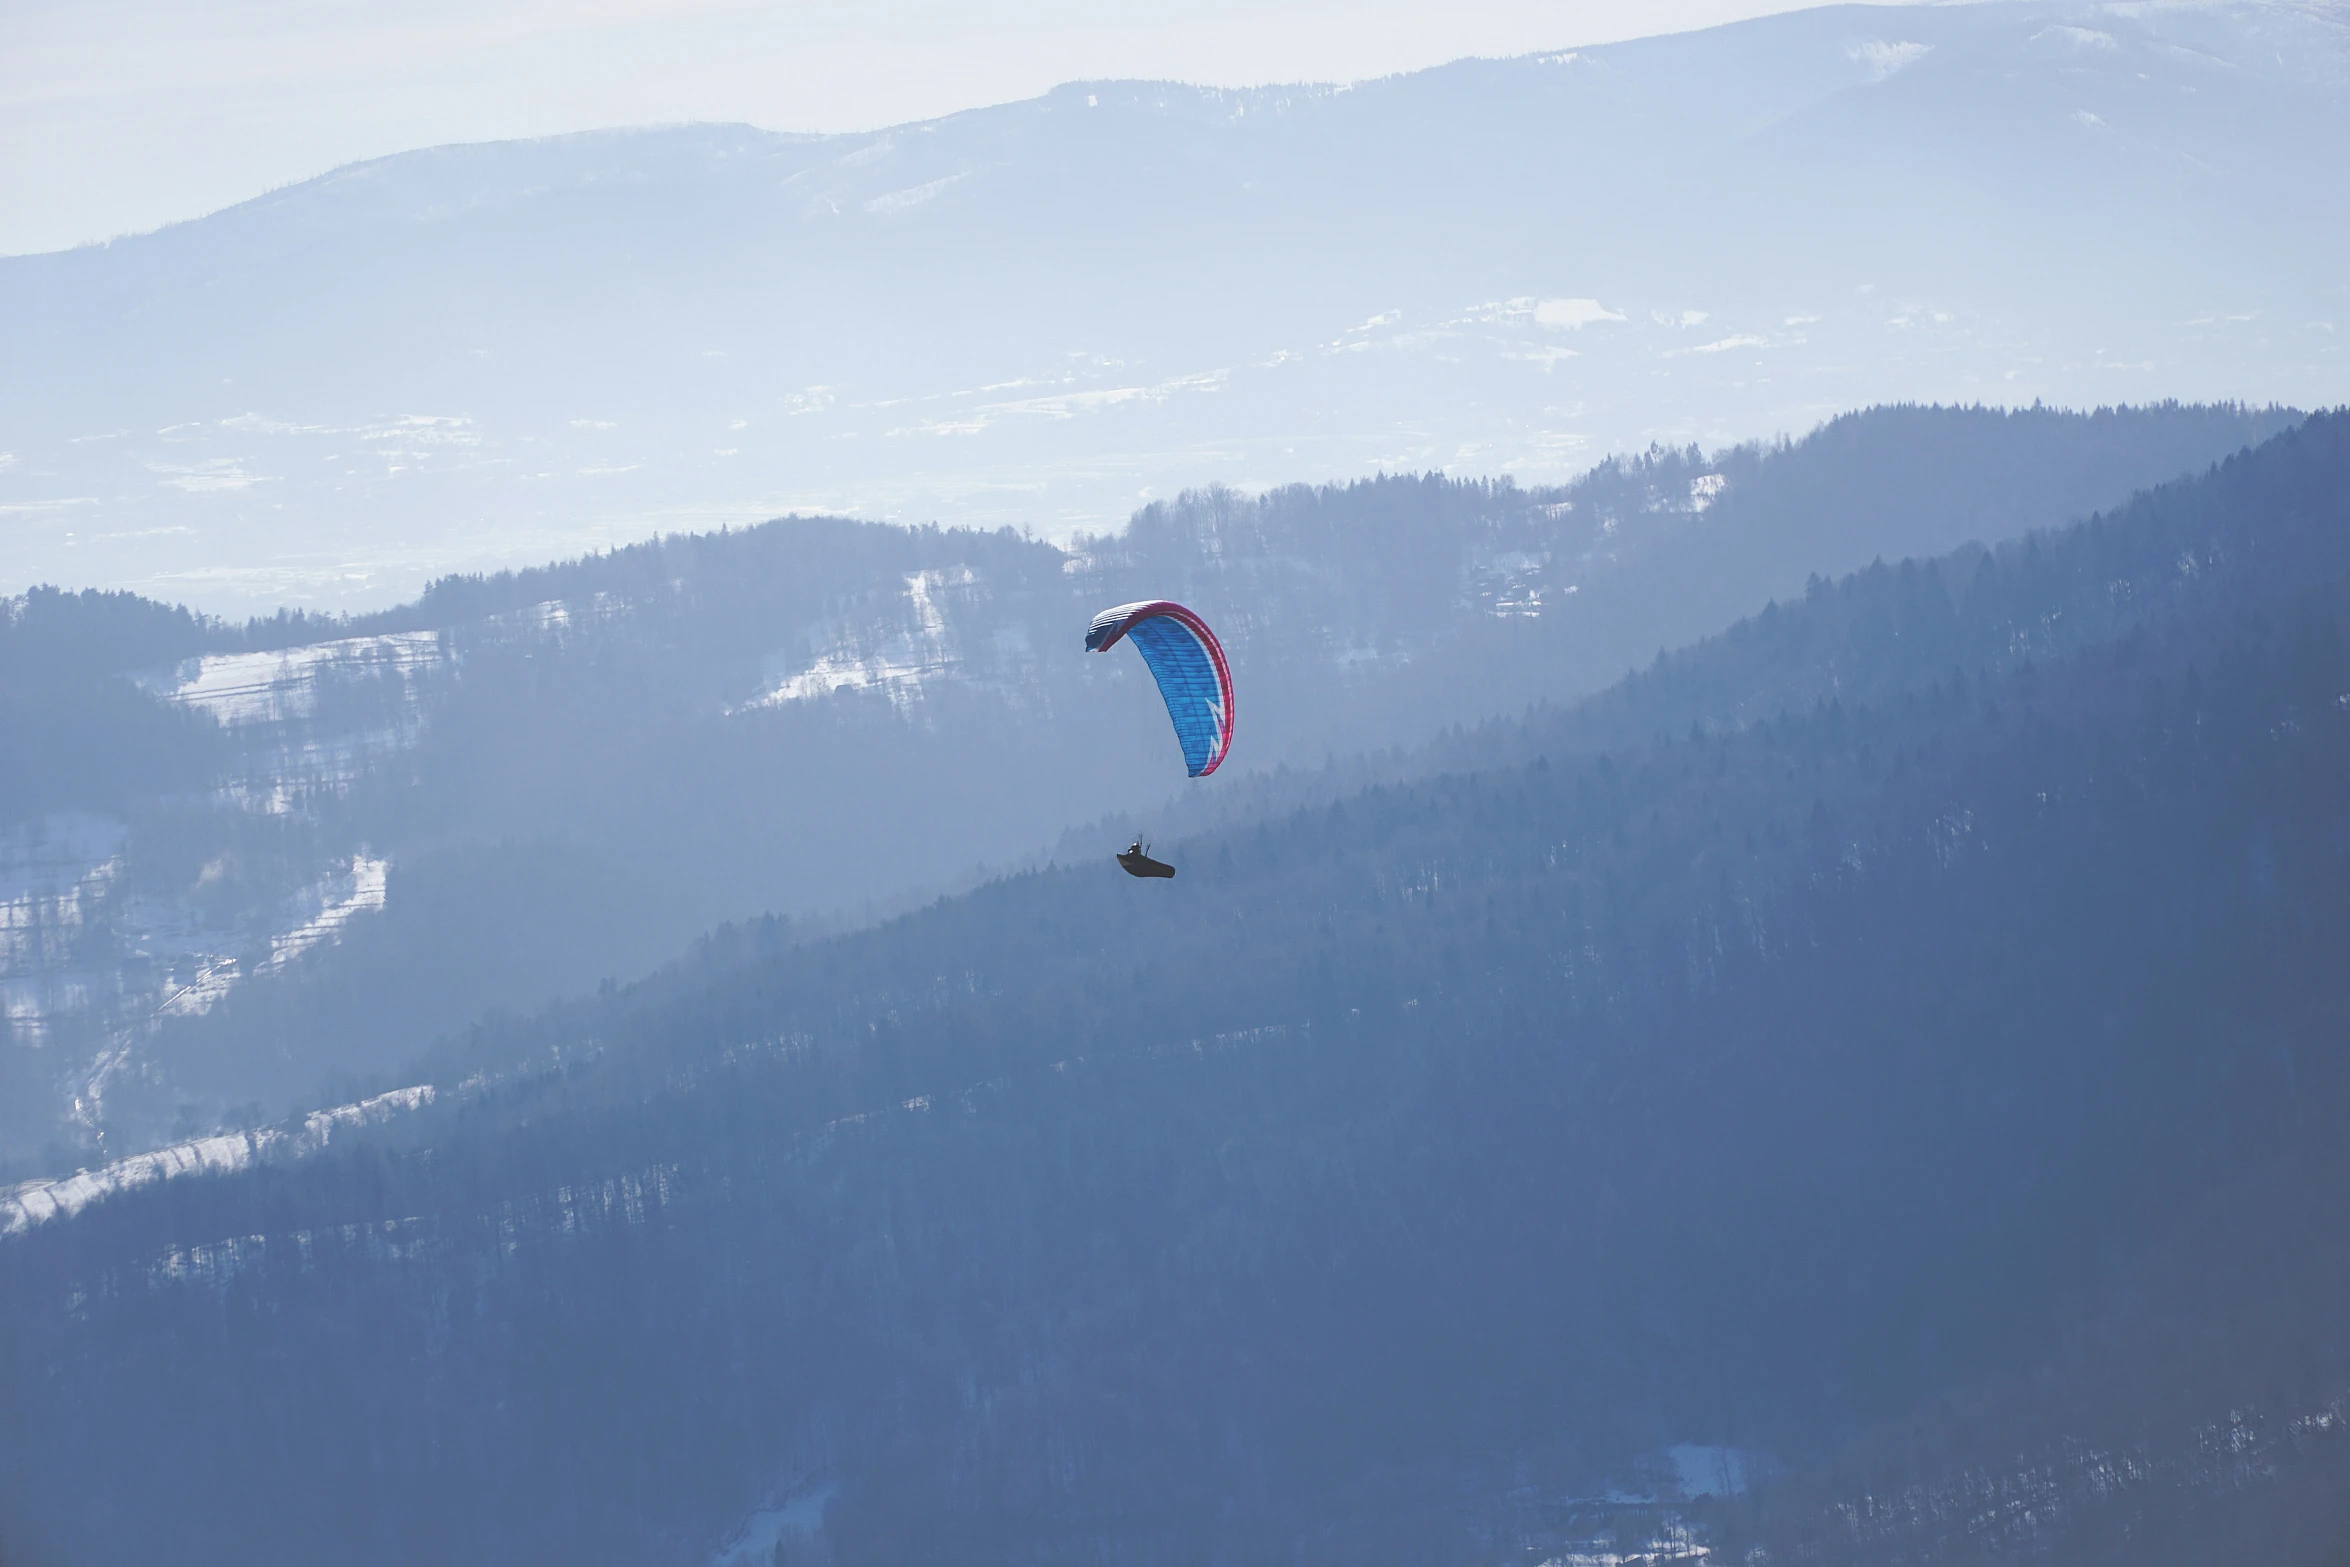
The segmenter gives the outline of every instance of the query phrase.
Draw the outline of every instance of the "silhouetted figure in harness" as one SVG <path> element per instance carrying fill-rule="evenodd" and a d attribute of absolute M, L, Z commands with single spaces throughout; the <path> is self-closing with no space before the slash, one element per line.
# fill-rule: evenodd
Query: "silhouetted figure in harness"
<path fill-rule="evenodd" d="M 1138 837 L 1128 850 L 1118 853 L 1115 857 L 1118 864 L 1129 874 L 1136 877 L 1172 878 L 1176 873 L 1174 867 L 1151 858 Z"/>

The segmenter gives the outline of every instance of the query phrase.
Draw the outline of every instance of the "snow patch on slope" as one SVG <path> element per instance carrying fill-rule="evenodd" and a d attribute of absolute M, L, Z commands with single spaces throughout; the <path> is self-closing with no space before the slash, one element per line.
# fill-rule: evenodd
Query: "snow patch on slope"
<path fill-rule="evenodd" d="M 866 649 L 838 640 L 808 665 L 732 711 L 772 709 L 845 691 L 879 690 L 901 711 L 918 699 L 929 682 L 954 676 L 962 662 L 952 643 L 940 596 L 943 591 L 975 587 L 978 577 L 967 567 L 916 572 L 904 578 L 912 623 L 908 629 Z"/>
<path fill-rule="evenodd" d="M 1862 67 L 1870 83 L 1881 82 L 1914 64 L 1931 51 L 1931 46 L 1916 42 L 1867 39 L 1848 45 L 1845 52 L 1847 58 Z"/>
<path fill-rule="evenodd" d="M 298 1126 L 264 1128 L 203 1138 L 130 1157 L 62 1179 L 29 1181 L 0 1192 L 0 1234 L 13 1234 L 52 1220 L 70 1218 L 88 1206 L 122 1192 L 182 1176 L 242 1169 L 261 1157 L 302 1156 L 324 1148 L 336 1132 L 382 1123 L 430 1103 L 436 1095 L 431 1085 L 417 1085 L 308 1115 Z"/>
<path fill-rule="evenodd" d="M 420 631 L 339 640 L 264 652 L 212 655 L 183 660 L 167 669 L 137 676 L 134 683 L 169 702 L 209 713 L 223 728 L 308 718 L 316 713 L 322 683 L 338 676 L 397 677 L 408 681 L 445 661 L 438 631 Z"/>
<path fill-rule="evenodd" d="M 1607 309 L 1597 299 L 1583 298 L 1542 299 L 1534 306 L 1534 320 L 1539 325 L 1558 329 L 1579 330 L 1584 326 L 1604 322 L 1624 322 L 1627 318 L 1624 314 Z"/>

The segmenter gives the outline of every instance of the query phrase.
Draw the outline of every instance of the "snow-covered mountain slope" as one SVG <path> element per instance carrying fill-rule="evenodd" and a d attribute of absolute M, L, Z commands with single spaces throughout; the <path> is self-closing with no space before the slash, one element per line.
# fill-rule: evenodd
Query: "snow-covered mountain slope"
<path fill-rule="evenodd" d="M 1208 91 L 1155 83 L 1077 83 L 1040 99 L 871 134 L 806 138 L 717 125 L 430 150 L 358 165 L 207 218 L 108 246 L 0 261 L 0 592 L 40 581 L 128 586 L 217 609 L 384 606 L 443 571 L 529 562 L 628 539 L 808 509 L 1030 529 L 1062 541 L 1190 485 L 1436 469 L 1560 483 L 1609 451 L 1801 431 L 1836 409 L 1908 397 L 2090 405 L 2173 395 L 2326 404 L 2350 395 L 2344 350 L 2350 57 L 2334 6 L 1996 5 L 1830 9 L 1572 54 L 1462 64 L 1359 86 Z"/>

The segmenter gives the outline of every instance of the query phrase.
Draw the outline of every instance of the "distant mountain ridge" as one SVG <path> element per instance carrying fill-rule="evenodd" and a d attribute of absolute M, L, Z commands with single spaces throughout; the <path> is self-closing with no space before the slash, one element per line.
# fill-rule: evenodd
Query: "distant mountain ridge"
<path fill-rule="evenodd" d="M 2097 405 L 2175 397 L 2327 405 L 2349 397 L 2334 332 L 2350 315 L 2337 260 L 2350 244 L 2338 201 L 2350 131 L 2350 36 L 2336 10 L 2256 4 L 2152 8 L 2034 4 L 1832 8 L 1588 51 L 1454 65 L 1344 90 L 1079 83 L 1034 100 L 859 136 L 810 138 L 707 125 L 423 151 L 347 169 L 193 223 L 77 252 L 0 259 L 1 592 L 45 581 L 127 588 L 213 610 L 384 608 L 446 572 L 492 569 L 801 510 L 1034 531 L 1062 543 L 1188 488 L 1410 471 L 1564 483 L 1608 453 L 1793 435 L 1840 409 L 1907 400 Z"/>

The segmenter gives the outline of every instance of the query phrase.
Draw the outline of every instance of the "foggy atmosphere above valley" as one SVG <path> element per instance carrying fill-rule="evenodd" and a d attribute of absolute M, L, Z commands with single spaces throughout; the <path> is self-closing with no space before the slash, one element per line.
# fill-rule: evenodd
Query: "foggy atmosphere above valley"
<path fill-rule="evenodd" d="M 1162 0 L 610 0 L 600 6 L 23 0 L 0 36 L 0 1567 L 335 1563 L 773 1567 L 1949 1567 L 2350 1561 L 2350 179 L 2350 0 L 2005 0 L 1796 8 L 1759 0 Z"/>

